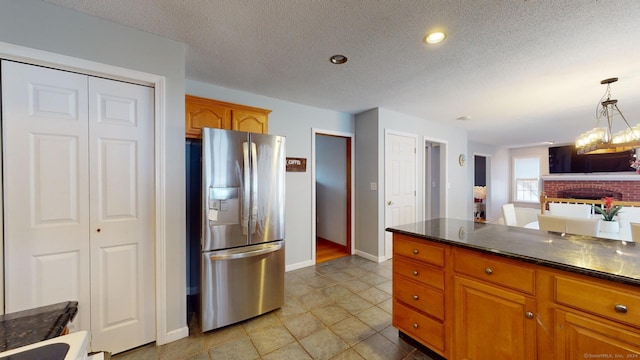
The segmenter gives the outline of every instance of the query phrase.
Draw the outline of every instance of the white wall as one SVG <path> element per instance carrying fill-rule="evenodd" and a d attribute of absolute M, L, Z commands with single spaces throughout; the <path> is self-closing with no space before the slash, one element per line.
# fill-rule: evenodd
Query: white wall
<path fill-rule="evenodd" d="M 167 189 L 165 205 L 161 203 L 163 214 L 168 220 L 165 225 L 166 247 L 159 252 L 166 254 L 167 271 L 164 283 L 166 287 L 166 315 L 166 328 L 169 339 L 186 335 L 186 312 L 185 238 L 184 127 L 184 92 L 185 50 L 183 44 L 86 15 L 79 12 L 36 0 L 0 0 L 0 42 L 8 43 L 67 56 L 157 75 L 165 77 L 166 102 L 164 108 L 166 121 L 165 144 L 166 170 L 162 175 Z"/>
<path fill-rule="evenodd" d="M 347 142 L 345 138 L 330 136 L 316 135 L 316 193 L 317 223 L 316 232 L 317 236 L 342 245 L 346 245 L 347 219 L 347 207 L 346 198 L 347 194 L 346 179 L 347 161 L 346 157 L 347 151 Z"/>
<path fill-rule="evenodd" d="M 471 182 L 467 175 L 467 166 L 458 166 L 458 155 L 467 153 L 467 134 L 464 130 L 382 108 L 378 108 L 356 115 L 356 154 L 357 158 L 356 169 L 356 187 L 357 249 L 377 258 L 384 256 L 384 207 L 384 152 L 385 130 L 390 130 L 418 135 L 418 148 L 422 149 L 424 136 L 446 144 L 447 152 L 445 160 L 447 167 L 447 213 L 440 216 L 463 219 L 471 219 L 471 208 L 472 186 L 467 185 Z M 423 195 L 424 165 L 423 150 L 417 152 L 417 172 L 419 176 L 417 191 L 417 219 L 423 219 Z M 378 191 L 370 190 L 370 182 L 376 182 Z"/>
<path fill-rule="evenodd" d="M 288 270 L 313 264 L 312 257 L 312 247 L 315 243 L 312 233 L 312 213 L 311 209 L 312 183 L 310 167 L 312 136 L 312 128 L 342 132 L 353 133 L 353 115 L 312 107 L 218 86 L 192 80 L 186 80 L 186 94 L 209 98 L 256 107 L 270 109 L 268 133 L 286 136 L 286 157 L 307 158 L 307 172 L 289 172 L 286 176 L 286 263 Z"/>

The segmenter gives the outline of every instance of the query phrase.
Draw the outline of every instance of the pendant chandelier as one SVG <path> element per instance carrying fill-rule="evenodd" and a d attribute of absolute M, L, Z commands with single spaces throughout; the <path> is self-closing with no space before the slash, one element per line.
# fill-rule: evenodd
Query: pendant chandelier
<path fill-rule="evenodd" d="M 640 148 L 640 125 L 637 125 L 632 128 L 620 110 L 617 105 L 617 100 L 611 98 L 610 85 L 618 80 L 618 78 L 610 78 L 601 81 L 601 84 L 606 84 L 607 88 L 605 93 L 598 103 L 596 110 L 596 127 L 578 136 L 576 140 L 575 145 L 578 154 L 597 154 L 622 152 Z M 626 129 L 613 134 L 612 129 L 613 121 L 615 116 L 620 116 L 626 125 Z M 602 127 L 601 122 L 607 122 Z"/>

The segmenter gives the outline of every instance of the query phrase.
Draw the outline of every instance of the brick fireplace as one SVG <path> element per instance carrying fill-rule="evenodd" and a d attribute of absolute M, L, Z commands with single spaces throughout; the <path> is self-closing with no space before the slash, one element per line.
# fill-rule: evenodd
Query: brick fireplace
<path fill-rule="evenodd" d="M 570 177 L 564 177 L 556 179 L 551 176 L 543 178 L 543 191 L 550 197 L 566 198 L 589 199 L 600 199 L 606 196 L 612 197 L 617 200 L 628 201 L 640 201 L 640 175 L 630 176 L 628 180 L 617 177 L 613 180 L 607 180 L 607 176 L 599 176 L 595 175 L 591 178 L 588 176 L 584 176 L 574 179 Z"/>

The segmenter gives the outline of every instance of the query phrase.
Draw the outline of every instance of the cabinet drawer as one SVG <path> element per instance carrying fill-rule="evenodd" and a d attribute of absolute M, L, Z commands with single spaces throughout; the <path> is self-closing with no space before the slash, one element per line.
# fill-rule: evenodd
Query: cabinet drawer
<path fill-rule="evenodd" d="M 555 281 L 555 302 L 621 322 L 637 327 L 640 326 L 640 291 L 632 293 L 605 287 L 599 284 L 581 280 L 560 276 L 556 276 Z"/>
<path fill-rule="evenodd" d="M 435 265 L 440 267 L 444 266 L 444 246 L 439 246 L 436 244 L 413 240 L 409 237 L 399 234 L 394 234 L 393 243 L 394 255 L 398 255 L 403 256 L 421 261 Z"/>
<path fill-rule="evenodd" d="M 442 323 L 421 314 L 411 308 L 406 306 L 395 300 L 393 302 L 393 326 L 425 345 L 441 352 L 444 352 L 444 327 Z"/>
<path fill-rule="evenodd" d="M 434 289 L 417 284 L 402 277 L 395 277 L 393 281 L 393 292 L 395 300 L 402 302 L 440 320 L 444 320 L 444 296 L 442 292 Z"/>
<path fill-rule="evenodd" d="M 393 259 L 393 267 L 394 275 L 400 275 L 439 289 L 444 289 L 444 275 L 443 271 L 435 267 L 421 263 L 407 260 L 398 257 Z"/>
<path fill-rule="evenodd" d="M 455 260 L 454 267 L 456 272 L 463 274 L 485 281 L 530 294 L 534 294 L 535 282 L 535 270 L 518 265 L 490 255 L 458 249 L 454 249 L 455 253 Z"/>

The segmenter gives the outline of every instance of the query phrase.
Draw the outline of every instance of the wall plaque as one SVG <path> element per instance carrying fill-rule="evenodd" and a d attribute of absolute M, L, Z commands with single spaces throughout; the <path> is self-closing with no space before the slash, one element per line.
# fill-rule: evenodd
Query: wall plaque
<path fill-rule="evenodd" d="M 287 157 L 286 160 L 286 171 L 289 172 L 306 172 L 306 158 L 291 158 Z"/>

